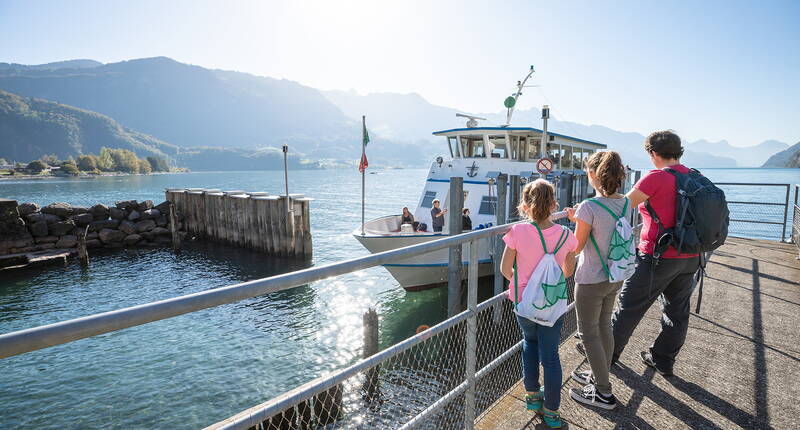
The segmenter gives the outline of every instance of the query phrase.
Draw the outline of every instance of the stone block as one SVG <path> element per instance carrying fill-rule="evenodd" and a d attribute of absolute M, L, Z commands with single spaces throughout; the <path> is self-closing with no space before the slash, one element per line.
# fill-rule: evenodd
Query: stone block
<path fill-rule="evenodd" d="M 138 221 L 141 217 L 140 211 L 134 210 L 130 212 L 130 213 L 127 217 L 128 220 L 133 221 Z"/>
<path fill-rule="evenodd" d="M 56 248 L 56 243 L 40 243 L 42 244 L 38 244 L 34 247 L 38 250 L 47 250 Z"/>
<path fill-rule="evenodd" d="M 156 225 L 160 227 L 165 227 L 167 224 L 168 226 L 168 220 L 166 216 L 162 215 L 155 219 L 156 223 Z"/>
<path fill-rule="evenodd" d="M 127 236 L 124 232 L 114 229 L 109 229 L 105 228 L 107 229 L 102 229 L 99 233 L 99 237 L 101 241 L 105 244 L 120 242 Z"/>
<path fill-rule="evenodd" d="M 89 240 L 97 239 L 98 237 L 98 233 L 96 232 L 89 232 L 91 233 L 87 233 L 86 239 Z"/>
<path fill-rule="evenodd" d="M 35 203 L 23 203 L 18 206 L 19 217 L 24 218 L 28 215 L 39 211 L 40 209 L 39 205 Z"/>
<path fill-rule="evenodd" d="M 153 208 L 153 201 L 151 200 L 146 200 L 141 202 L 137 204 L 137 209 L 140 213 Z"/>
<path fill-rule="evenodd" d="M 125 221 L 120 222 L 119 229 L 128 235 L 136 233 L 137 231 L 136 225 L 133 222 L 125 220 Z"/>
<path fill-rule="evenodd" d="M 74 221 L 75 224 L 79 226 L 85 226 L 89 224 L 94 221 L 94 216 L 89 212 L 71 216 L 70 220 Z"/>
<path fill-rule="evenodd" d="M 145 221 L 140 221 L 136 223 L 136 227 L 138 232 L 145 232 L 153 230 L 156 226 L 155 222 L 152 220 L 143 220 Z"/>
<path fill-rule="evenodd" d="M 89 212 L 89 208 L 82 206 L 72 206 L 72 213 L 73 217 L 75 215 L 84 214 Z"/>
<path fill-rule="evenodd" d="M 48 235 L 48 224 L 44 221 L 40 221 L 34 223 L 29 226 L 30 232 L 34 237 L 42 237 Z"/>
<path fill-rule="evenodd" d="M 89 232 L 98 232 L 104 229 L 116 229 L 119 225 L 120 221 L 111 219 L 113 220 L 95 221 L 89 224 Z"/>
<path fill-rule="evenodd" d="M 77 244 L 77 236 L 71 235 L 64 235 L 56 242 L 55 247 L 58 248 L 74 248 Z"/>
<path fill-rule="evenodd" d="M 109 217 L 116 220 L 120 220 L 124 219 L 127 215 L 127 212 L 123 209 L 118 208 L 116 207 L 112 207 L 114 208 L 109 208 Z"/>
<path fill-rule="evenodd" d="M 153 208 L 155 209 L 149 209 L 143 212 L 142 211 L 143 219 L 154 219 L 158 218 L 161 214 L 160 210 Z"/>
<path fill-rule="evenodd" d="M 127 246 L 132 246 L 141 241 L 142 237 L 138 234 L 130 234 L 123 239 L 123 244 Z"/>
<path fill-rule="evenodd" d="M 87 248 L 96 248 L 101 247 L 103 246 L 102 242 L 98 239 L 92 239 L 86 241 Z"/>
<path fill-rule="evenodd" d="M 96 204 L 89 209 L 89 213 L 91 213 L 96 220 L 103 220 L 108 218 L 109 213 L 109 209 L 106 205 L 100 204 Z"/>
<path fill-rule="evenodd" d="M 59 202 L 55 202 L 57 203 L 52 203 L 42 208 L 40 212 L 47 214 L 51 214 L 57 216 L 61 218 L 66 218 L 73 214 L 73 210 L 71 206 L 67 203 Z"/>
<path fill-rule="evenodd" d="M 171 233 L 168 229 L 161 227 L 155 227 L 151 232 L 156 235 L 163 236 L 170 236 L 171 238 Z"/>
<path fill-rule="evenodd" d="M 75 223 L 70 220 L 66 221 L 62 221 L 49 225 L 49 229 L 50 233 L 54 235 L 59 236 L 65 235 L 71 232 L 75 227 Z"/>
<path fill-rule="evenodd" d="M 115 204 L 116 208 L 121 209 L 128 211 L 135 209 L 138 207 L 138 202 L 135 200 L 130 200 L 128 201 L 121 201 L 115 202 Z"/>

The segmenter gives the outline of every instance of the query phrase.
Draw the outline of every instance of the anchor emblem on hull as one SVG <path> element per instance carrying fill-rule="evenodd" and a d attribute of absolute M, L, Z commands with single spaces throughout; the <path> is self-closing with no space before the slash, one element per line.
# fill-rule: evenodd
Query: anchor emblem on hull
<path fill-rule="evenodd" d="M 467 176 L 470 177 L 475 177 L 479 168 L 474 161 L 473 162 L 472 166 L 468 167 L 467 170 Z"/>

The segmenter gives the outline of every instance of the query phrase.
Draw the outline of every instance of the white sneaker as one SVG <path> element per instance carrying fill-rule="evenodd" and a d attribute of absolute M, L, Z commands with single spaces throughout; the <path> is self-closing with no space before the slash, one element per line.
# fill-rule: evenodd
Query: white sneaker
<path fill-rule="evenodd" d="M 609 410 L 614 409 L 617 405 L 617 399 L 611 394 L 606 396 L 598 392 L 594 384 L 585 385 L 582 390 L 570 389 L 570 396 L 576 401 L 583 404 Z"/>

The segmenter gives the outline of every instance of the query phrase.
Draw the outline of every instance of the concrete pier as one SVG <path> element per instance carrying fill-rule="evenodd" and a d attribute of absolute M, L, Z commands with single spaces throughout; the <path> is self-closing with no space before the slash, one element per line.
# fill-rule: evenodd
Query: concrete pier
<path fill-rule="evenodd" d="M 656 303 L 645 316 L 622 355 L 619 366 L 612 368 L 612 385 L 619 404 L 615 410 L 606 411 L 581 405 L 569 398 L 569 389 L 580 386 L 568 378 L 572 369 L 589 370 L 588 362 L 575 349 L 576 339 L 570 338 L 560 348 L 564 379 L 562 387 L 561 413 L 566 428 L 583 429 L 800 429 L 800 344 L 800 261 L 796 260 L 798 252 L 796 245 L 760 240 L 730 238 L 715 254 L 709 263 L 700 315 L 692 313 L 687 339 L 675 366 L 675 376 L 666 379 L 640 361 L 638 353 L 648 348 L 657 335 L 660 324 L 660 306 Z M 520 382 L 476 420 L 477 430 L 547 428 L 540 418 L 525 409 L 524 390 Z"/>

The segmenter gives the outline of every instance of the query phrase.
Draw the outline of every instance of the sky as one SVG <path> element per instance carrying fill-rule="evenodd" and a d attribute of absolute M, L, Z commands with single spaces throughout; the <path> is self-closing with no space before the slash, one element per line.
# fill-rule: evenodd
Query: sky
<path fill-rule="evenodd" d="M 800 141 L 800 1 L 548 1 L 200 1 L 22 1 L 0 0 L 0 62 L 35 64 L 87 57 L 104 63 L 164 55 L 185 63 L 287 79 L 323 90 L 353 90 L 363 94 L 375 92 L 417 93 L 432 103 L 471 112 L 496 112 L 532 64 L 537 71 L 529 83 L 541 86 L 526 89 L 517 107 L 524 109 L 548 104 L 557 119 L 645 134 L 658 129 L 674 129 L 686 140 L 726 140 L 737 146 L 753 145 L 772 138 L 791 144 Z"/>

